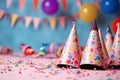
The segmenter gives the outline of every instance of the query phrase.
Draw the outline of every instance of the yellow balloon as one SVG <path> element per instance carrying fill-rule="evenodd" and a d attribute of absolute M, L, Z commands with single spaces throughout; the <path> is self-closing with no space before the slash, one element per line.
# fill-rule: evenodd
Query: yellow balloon
<path fill-rule="evenodd" d="M 82 20 L 86 22 L 91 22 L 97 18 L 98 14 L 97 8 L 92 4 L 88 3 L 83 4 L 80 8 L 79 15 Z"/>

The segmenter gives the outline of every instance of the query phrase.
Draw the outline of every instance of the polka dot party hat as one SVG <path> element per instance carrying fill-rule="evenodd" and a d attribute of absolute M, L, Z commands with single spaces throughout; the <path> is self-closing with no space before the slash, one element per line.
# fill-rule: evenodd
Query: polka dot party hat
<path fill-rule="evenodd" d="M 112 49 L 110 55 L 110 57 L 109 68 L 114 69 L 120 69 L 120 24 L 119 22 L 117 29 L 117 31 L 115 35 L 113 44 Z"/>
<path fill-rule="evenodd" d="M 75 22 L 73 22 L 73 26 L 68 38 L 65 45 L 59 60 L 57 66 L 58 67 L 62 68 L 61 67 L 75 68 L 79 68 L 80 66 L 81 54 L 81 50 L 79 42 L 79 39 L 77 34 Z"/>
<path fill-rule="evenodd" d="M 107 50 L 105 46 L 105 45 L 102 34 L 100 29 L 100 27 L 98 31 L 99 35 L 102 48 L 103 56 L 104 64 L 104 68 L 107 69 L 108 65 L 109 56 L 108 55 Z"/>
<path fill-rule="evenodd" d="M 113 42 L 113 38 L 112 33 L 109 26 L 107 26 L 107 28 L 105 38 L 105 46 L 109 56 L 110 58 L 110 53 L 112 48 Z"/>
<path fill-rule="evenodd" d="M 100 40 L 98 32 L 96 21 L 93 21 L 91 29 L 87 42 L 85 49 L 83 53 L 81 61 L 80 68 L 85 69 L 91 69 L 100 70 L 104 70 L 103 56 L 102 47 L 100 41 Z"/>

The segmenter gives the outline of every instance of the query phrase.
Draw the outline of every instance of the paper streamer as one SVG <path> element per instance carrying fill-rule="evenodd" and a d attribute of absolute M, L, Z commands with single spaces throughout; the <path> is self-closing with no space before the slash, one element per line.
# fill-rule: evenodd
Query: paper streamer
<path fill-rule="evenodd" d="M 34 28 L 37 29 L 39 25 L 40 21 L 40 18 L 35 17 L 34 19 L 33 17 L 33 20 Z"/>
<path fill-rule="evenodd" d="M 0 10 L 0 19 L 2 19 L 5 13 L 4 10 Z"/>
<path fill-rule="evenodd" d="M 62 16 L 58 18 L 60 24 L 62 28 L 65 28 L 65 23 L 66 17 L 64 16 Z"/>
<path fill-rule="evenodd" d="M 67 9 L 67 0 L 61 0 L 63 8 L 66 12 Z"/>
<path fill-rule="evenodd" d="M 82 0 L 75 0 L 78 7 L 81 7 L 82 3 Z"/>
<path fill-rule="evenodd" d="M 52 18 L 54 17 L 46 18 L 41 18 L 40 16 L 40 20 L 39 22 L 39 20 L 39 19 L 37 20 L 35 20 L 34 25 L 35 30 L 39 25 L 39 23 L 41 20 L 43 20 L 43 24 L 46 25 L 48 24 L 48 21 L 50 21 L 51 26 L 54 30 L 56 26 L 56 21 L 58 20 L 62 28 L 65 28 L 66 23 L 66 19 L 68 19 L 72 21 L 75 19 L 75 20 L 79 18 L 78 13 L 75 13 L 75 14 L 68 16 L 62 16 L 56 17 Z M 30 24 L 32 20 L 32 16 L 31 18 L 31 16 L 23 16 L 16 14 L 18 17 L 15 17 L 19 20 L 17 21 L 23 21 L 25 18 L 25 27 L 28 27 Z M 2 9 L 0 9 L 0 19 L 2 19 L 4 15 L 5 15 L 7 19 L 11 20 L 11 16 L 15 14 L 13 13 L 9 13 L 5 11 Z M 33 17 L 34 18 L 35 18 L 37 17 Z M 37 21 L 38 21 L 37 23 L 36 21 Z"/>
<path fill-rule="evenodd" d="M 38 7 L 39 0 L 33 0 L 34 11 L 36 11 Z"/>
<path fill-rule="evenodd" d="M 6 3 L 7 8 L 9 8 L 12 2 L 12 0 L 7 0 Z"/>
<path fill-rule="evenodd" d="M 16 14 L 12 14 L 11 26 L 14 26 L 18 18 L 18 15 Z"/>
<path fill-rule="evenodd" d="M 25 3 L 25 0 L 19 0 L 19 9 L 22 11 L 23 8 Z"/>
<path fill-rule="evenodd" d="M 25 27 L 28 27 L 30 24 L 32 20 L 32 17 L 26 16 L 25 19 Z"/>
<path fill-rule="evenodd" d="M 53 30 L 54 28 L 55 30 L 56 24 L 56 18 L 51 17 L 49 20 L 50 20 L 50 24 Z"/>

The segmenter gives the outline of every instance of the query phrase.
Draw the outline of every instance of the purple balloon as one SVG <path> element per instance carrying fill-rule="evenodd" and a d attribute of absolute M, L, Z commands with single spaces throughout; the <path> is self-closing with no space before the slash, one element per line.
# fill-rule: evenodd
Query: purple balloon
<path fill-rule="evenodd" d="M 46 14 L 51 15 L 55 14 L 58 10 L 59 6 L 58 2 L 56 1 L 58 0 L 43 0 L 42 5 L 42 9 Z"/>

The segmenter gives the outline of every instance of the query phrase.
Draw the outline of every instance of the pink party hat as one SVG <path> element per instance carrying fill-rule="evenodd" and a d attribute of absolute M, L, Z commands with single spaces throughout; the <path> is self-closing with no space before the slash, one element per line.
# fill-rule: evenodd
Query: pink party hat
<path fill-rule="evenodd" d="M 109 26 L 107 26 L 107 28 L 105 38 L 105 46 L 109 56 L 110 56 L 110 53 L 112 48 L 113 42 L 113 38 L 112 33 Z"/>
<path fill-rule="evenodd" d="M 67 40 L 64 48 L 61 55 L 57 65 L 59 67 L 68 67 L 71 68 L 69 67 L 74 68 L 79 68 L 80 67 L 81 55 L 81 50 L 79 42 L 79 39 L 77 34 L 75 22 L 73 22 L 73 26 L 71 31 Z"/>
<path fill-rule="evenodd" d="M 102 48 L 103 56 L 104 64 L 104 68 L 107 69 L 108 65 L 109 56 L 108 55 L 107 50 L 105 46 L 105 45 L 102 34 L 100 30 L 100 27 L 98 31 L 99 35 Z"/>
<path fill-rule="evenodd" d="M 118 23 L 117 31 L 115 35 L 113 44 L 112 49 L 110 55 L 110 57 L 109 68 L 116 69 L 120 69 L 120 23 Z"/>
<path fill-rule="evenodd" d="M 82 55 L 82 57 L 80 67 L 83 69 L 91 69 L 104 70 L 103 56 L 102 47 L 101 45 L 99 36 L 97 26 L 96 21 L 93 21 L 91 29 L 87 43 L 84 51 Z"/>

